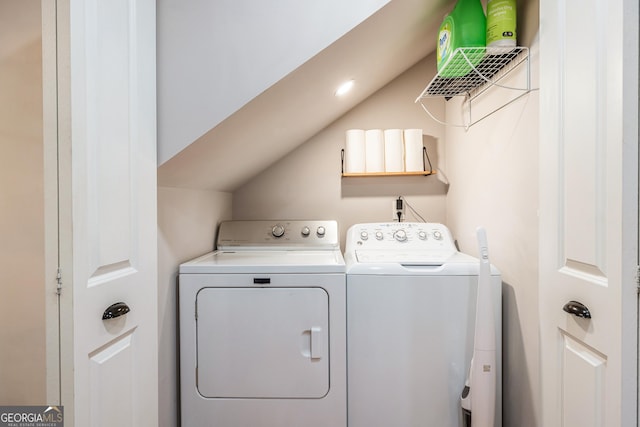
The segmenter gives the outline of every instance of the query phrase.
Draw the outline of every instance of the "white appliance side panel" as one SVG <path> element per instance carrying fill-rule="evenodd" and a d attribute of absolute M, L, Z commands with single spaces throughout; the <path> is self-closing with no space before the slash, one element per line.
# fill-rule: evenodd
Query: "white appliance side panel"
<path fill-rule="evenodd" d="M 422 426 L 459 427 L 463 425 L 459 399 L 467 377 L 472 355 L 477 287 L 477 276 L 391 276 L 347 275 L 347 321 L 348 427 L 385 427 L 392 426 L 415 427 Z M 501 426 L 501 281 L 499 276 L 493 276 L 494 301 L 497 347 L 497 371 L 496 427 Z"/>
<path fill-rule="evenodd" d="M 213 398 L 321 398 L 329 392 L 329 307 L 327 291 L 320 288 L 203 288 L 197 294 L 197 386 L 201 396 Z"/>

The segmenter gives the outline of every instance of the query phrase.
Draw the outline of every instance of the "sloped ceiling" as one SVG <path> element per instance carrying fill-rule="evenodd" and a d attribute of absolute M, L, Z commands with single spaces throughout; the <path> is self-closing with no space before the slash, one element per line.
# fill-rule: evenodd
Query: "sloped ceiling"
<path fill-rule="evenodd" d="M 385 5 L 390 0 L 326 0 L 314 2 L 295 0 L 157 0 L 158 119 L 158 162 L 163 163 L 261 93 L 344 35 Z"/>
<path fill-rule="evenodd" d="M 423 58 L 434 51 L 438 28 L 444 15 L 452 5 L 452 0 L 393 0 L 366 20 L 243 106 L 160 166 L 158 170 L 158 182 L 160 186 L 206 189 L 231 192 L 284 156 Z M 355 88 L 345 97 L 335 97 L 334 92 L 339 84 L 348 79 L 356 80 Z M 424 76 L 426 85 L 430 76 Z M 168 101 L 159 98 L 159 103 Z"/>

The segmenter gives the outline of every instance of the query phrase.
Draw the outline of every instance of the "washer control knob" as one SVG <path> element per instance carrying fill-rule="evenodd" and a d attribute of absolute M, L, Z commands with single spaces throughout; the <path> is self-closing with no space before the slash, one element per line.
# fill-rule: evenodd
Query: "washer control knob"
<path fill-rule="evenodd" d="M 325 235 L 326 232 L 325 227 L 321 226 L 319 226 L 316 231 L 317 235 L 321 237 Z"/>
<path fill-rule="evenodd" d="M 437 240 L 442 240 L 443 237 L 440 231 L 436 230 L 433 233 L 433 237 Z"/>
<path fill-rule="evenodd" d="M 401 229 L 399 230 L 397 230 L 394 234 L 394 238 L 398 241 L 402 242 L 407 240 L 407 235 L 405 230 Z"/>
<path fill-rule="evenodd" d="M 427 238 L 427 233 L 423 231 L 420 231 L 418 234 L 419 239 L 424 240 L 428 239 Z"/>
<path fill-rule="evenodd" d="M 363 240 L 367 240 L 368 238 L 368 232 L 366 231 L 362 231 L 361 230 L 360 237 Z"/>
<path fill-rule="evenodd" d="M 377 231 L 375 235 L 377 240 L 383 240 L 384 235 L 383 234 L 381 231 Z"/>
<path fill-rule="evenodd" d="M 301 231 L 301 234 L 306 237 L 310 235 L 310 230 L 308 226 L 304 226 Z"/>
<path fill-rule="evenodd" d="M 281 237 L 283 236 L 285 232 L 285 228 L 283 225 L 279 224 L 276 225 L 272 227 L 272 235 L 277 238 Z"/>

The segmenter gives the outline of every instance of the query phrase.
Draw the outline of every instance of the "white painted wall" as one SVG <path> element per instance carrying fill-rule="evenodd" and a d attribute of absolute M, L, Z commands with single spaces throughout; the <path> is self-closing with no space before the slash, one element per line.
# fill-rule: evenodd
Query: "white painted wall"
<path fill-rule="evenodd" d="M 337 0 L 306 2 L 291 0 L 264 1 L 256 0 L 160 0 L 157 5 L 158 45 L 158 165 L 163 163 L 218 124 L 224 119 L 350 30 L 387 3 L 389 0 L 352 0 L 348 2 Z"/>
<path fill-rule="evenodd" d="M 159 334 L 158 340 L 159 350 L 158 372 L 159 378 L 159 427 L 173 427 L 178 425 L 178 392 L 179 388 L 177 364 L 178 346 L 177 340 L 176 281 L 179 264 L 209 251 L 213 250 L 216 228 L 220 221 L 231 218 L 231 193 L 161 187 L 158 190 L 158 257 L 159 275 L 158 300 Z"/>
<path fill-rule="evenodd" d="M 345 234 L 349 226 L 356 223 L 390 221 L 392 201 L 399 195 L 405 196 L 409 203 L 429 221 L 440 222 L 445 221 L 445 206 L 446 186 L 438 180 L 436 176 L 422 177 L 341 178 L 341 163 L 340 150 L 344 147 L 346 130 L 354 128 L 365 129 L 422 128 L 424 134 L 431 135 L 435 138 L 424 138 L 434 166 L 437 162 L 436 139 L 445 136 L 443 127 L 428 120 L 421 107 L 413 102 L 435 72 L 435 58 L 430 55 L 336 121 L 270 168 L 233 193 L 233 219 L 275 219 L 279 218 L 322 219 L 335 219 L 339 221 L 343 247 Z M 444 115 L 444 101 L 436 99 L 430 104 L 437 113 Z M 407 220 L 416 220 L 410 214 Z"/>
<path fill-rule="evenodd" d="M 0 287 L 2 294 L 0 301 L 0 372 L 0 405 L 44 404 L 46 400 L 46 385 L 44 269 L 45 258 L 44 243 L 44 197 L 42 83 L 42 46 L 40 37 L 40 1 L 26 2 L 13 0 L 0 2 L 0 17 L 11 20 L 0 25 Z"/>

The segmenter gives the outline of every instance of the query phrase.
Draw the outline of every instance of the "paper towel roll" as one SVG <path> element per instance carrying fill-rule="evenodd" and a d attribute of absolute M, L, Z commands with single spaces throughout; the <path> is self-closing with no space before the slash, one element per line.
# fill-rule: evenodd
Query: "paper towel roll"
<path fill-rule="evenodd" d="M 345 160 L 345 173 L 365 173 L 365 163 L 366 159 L 365 154 L 365 131 L 360 129 L 351 129 L 346 131 Z"/>
<path fill-rule="evenodd" d="M 365 130 L 365 147 L 366 161 L 365 166 L 366 172 L 384 172 L 384 134 L 381 129 Z"/>
<path fill-rule="evenodd" d="M 384 144 L 385 150 L 384 154 L 385 164 L 385 172 L 400 172 L 404 171 L 404 162 L 403 131 L 402 129 L 388 129 L 384 131 Z"/>
<path fill-rule="evenodd" d="M 405 160 L 405 170 L 408 172 L 424 171 L 423 156 L 423 140 L 422 129 L 405 129 L 404 132 Z"/>

